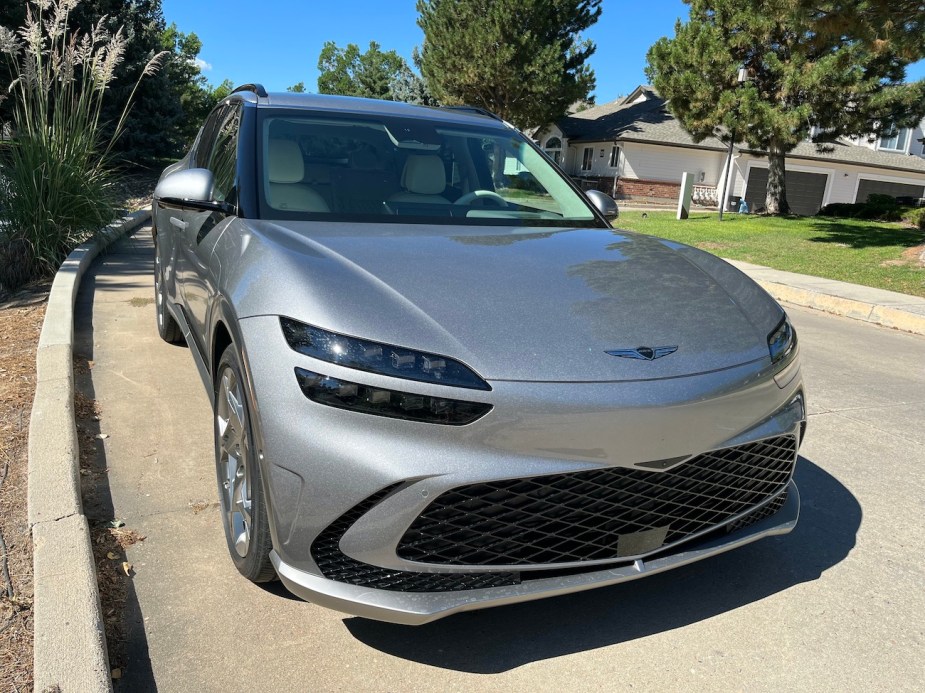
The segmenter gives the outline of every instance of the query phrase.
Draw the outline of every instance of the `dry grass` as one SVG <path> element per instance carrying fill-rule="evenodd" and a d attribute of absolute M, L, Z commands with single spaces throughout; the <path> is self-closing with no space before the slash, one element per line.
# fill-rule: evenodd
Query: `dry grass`
<path fill-rule="evenodd" d="M 4 578 L 0 578 L 0 691 L 32 691 L 32 647 L 33 633 L 32 610 L 32 544 L 27 519 L 27 459 L 28 427 L 35 387 L 35 353 L 45 311 L 48 286 L 40 284 L 1 299 L 0 306 L 0 481 L 0 527 L 7 549 L 6 560 L 12 591 L 10 595 Z"/>

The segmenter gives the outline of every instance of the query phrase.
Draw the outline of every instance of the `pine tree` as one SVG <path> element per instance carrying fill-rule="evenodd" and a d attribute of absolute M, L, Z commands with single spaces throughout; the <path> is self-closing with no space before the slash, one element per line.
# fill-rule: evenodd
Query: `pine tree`
<path fill-rule="evenodd" d="M 766 208 L 769 213 L 786 214 L 785 156 L 812 133 L 820 149 L 840 137 L 878 134 L 888 127 L 913 125 L 925 114 L 925 81 L 904 84 L 906 66 L 924 55 L 923 3 L 898 0 L 684 0 L 691 6 L 689 22 L 676 24 L 674 38 L 662 38 L 649 49 L 647 75 L 686 130 L 698 141 L 712 135 L 727 141 L 732 137 L 768 154 L 769 166 Z M 741 67 L 748 77 L 741 85 L 736 78 Z"/>
<path fill-rule="evenodd" d="M 596 49 L 591 40 L 580 40 L 580 33 L 595 23 L 601 12 L 601 0 L 418 0 L 419 24 L 425 35 L 421 56 L 422 73 L 432 94 L 442 103 L 480 106 L 496 113 L 521 129 L 543 125 L 563 117 L 572 103 L 587 99 L 595 84 L 593 72 L 586 63 Z"/>
<path fill-rule="evenodd" d="M 406 61 L 393 50 L 382 52 L 380 45 L 373 41 L 366 52 L 361 52 L 357 44 L 349 44 L 343 49 L 331 41 L 324 44 L 318 60 L 318 91 L 322 94 L 335 94 L 379 99 L 394 100 L 391 85 L 403 71 L 408 69 Z"/>

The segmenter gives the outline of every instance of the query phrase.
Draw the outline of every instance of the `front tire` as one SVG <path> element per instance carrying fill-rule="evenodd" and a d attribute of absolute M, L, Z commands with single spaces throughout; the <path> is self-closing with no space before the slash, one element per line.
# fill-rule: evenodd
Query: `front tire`
<path fill-rule="evenodd" d="M 277 578 L 269 556 L 272 544 L 261 477 L 253 444 L 252 428 L 239 358 L 234 345 L 230 345 L 220 357 L 214 386 L 215 442 L 216 468 L 224 530 L 230 555 L 239 572 L 250 581 L 257 583 L 266 582 Z"/>

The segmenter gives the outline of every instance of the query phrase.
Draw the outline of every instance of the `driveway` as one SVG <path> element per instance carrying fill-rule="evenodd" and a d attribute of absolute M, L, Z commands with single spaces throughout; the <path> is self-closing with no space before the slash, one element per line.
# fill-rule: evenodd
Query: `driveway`
<path fill-rule="evenodd" d="M 790 309 L 802 346 L 810 413 L 808 434 L 796 475 L 804 506 L 799 526 L 790 536 L 768 539 L 713 559 L 639 581 L 550 600 L 463 614 L 418 628 L 382 624 L 336 613 L 289 597 L 278 584 L 260 588 L 239 577 L 227 555 L 216 504 L 210 405 L 187 349 L 160 342 L 154 326 L 151 235 L 144 229 L 114 248 L 85 276 L 78 302 L 76 352 L 94 362 L 83 383 L 99 401 L 108 487 L 101 488 L 115 516 L 148 538 L 127 551 L 134 568 L 126 616 L 128 664 L 116 691 L 359 690 L 734 690 L 925 690 L 925 339 L 799 308 Z"/>

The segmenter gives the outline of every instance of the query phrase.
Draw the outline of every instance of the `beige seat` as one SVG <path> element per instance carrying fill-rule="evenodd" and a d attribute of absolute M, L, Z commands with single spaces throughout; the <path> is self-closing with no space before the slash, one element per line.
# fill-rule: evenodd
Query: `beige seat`
<path fill-rule="evenodd" d="M 321 195 L 302 183 L 305 173 L 304 161 L 298 143 L 290 140 L 270 140 L 267 166 L 269 182 L 268 187 L 268 202 L 273 208 L 286 211 L 329 212 L 329 206 Z"/>
<path fill-rule="evenodd" d="M 399 202 L 410 202 L 434 204 L 449 204 L 449 200 L 442 196 L 446 186 L 446 175 L 443 161 L 438 155 L 420 155 L 414 154 L 408 156 L 403 171 L 401 185 L 404 190 L 391 196 L 388 200 Z"/>

